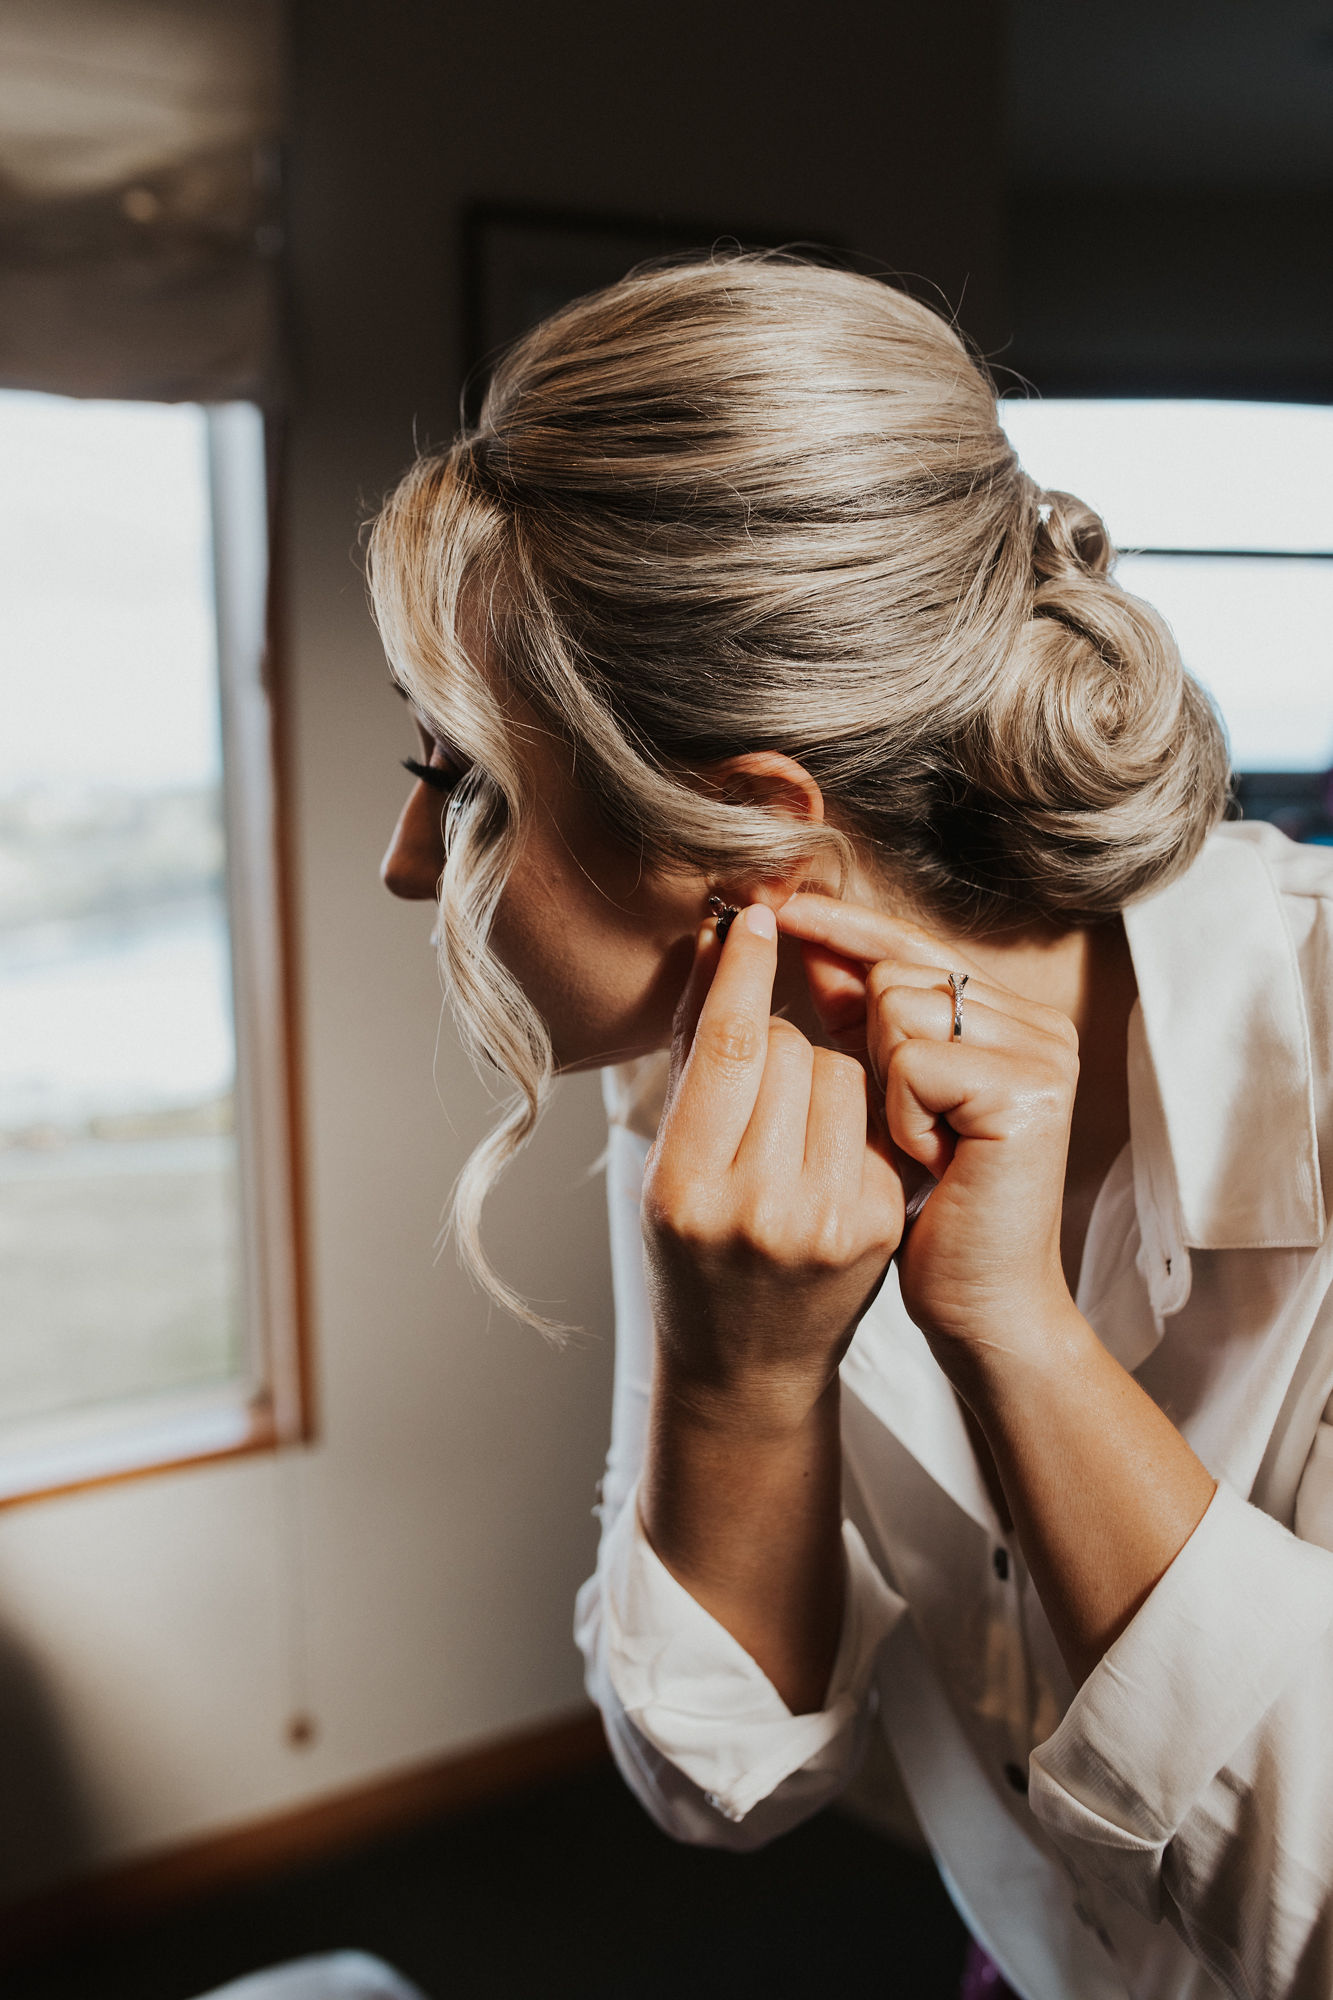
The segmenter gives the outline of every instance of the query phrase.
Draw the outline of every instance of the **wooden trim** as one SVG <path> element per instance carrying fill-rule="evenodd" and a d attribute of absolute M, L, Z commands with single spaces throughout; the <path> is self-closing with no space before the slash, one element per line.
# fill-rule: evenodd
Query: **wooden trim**
<path fill-rule="evenodd" d="M 297 1807 L 276 1815 L 39 1892 L 0 1910 L 0 1965 L 31 1958 L 97 1936 L 139 1926 L 174 1906 L 355 1848 L 437 1817 L 460 1812 L 604 1762 L 608 1754 L 599 1714 L 588 1710 Z"/>
<path fill-rule="evenodd" d="M 0 1512 L 55 1498 L 219 1462 L 273 1452 L 279 1443 L 270 1397 L 263 1391 L 249 1399 L 245 1409 L 245 1431 L 233 1442 L 211 1447 L 174 1448 L 158 1444 L 134 1458 L 132 1442 L 124 1446 L 125 1462 L 108 1469 L 41 1481 L 32 1485 L 0 1491 Z"/>
<path fill-rule="evenodd" d="M 295 792 L 295 707 L 289 609 L 289 564 L 290 428 L 285 405 L 264 408 L 269 536 L 268 590 L 265 611 L 266 642 L 263 675 L 269 698 L 273 764 L 276 891 L 281 963 L 288 1165 L 299 1425 L 297 1436 L 284 1442 L 313 1443 L 319 1437 L 313 1336 L 308 1173 L 304 1122 L 305 1086 L 300 969 Z"/>

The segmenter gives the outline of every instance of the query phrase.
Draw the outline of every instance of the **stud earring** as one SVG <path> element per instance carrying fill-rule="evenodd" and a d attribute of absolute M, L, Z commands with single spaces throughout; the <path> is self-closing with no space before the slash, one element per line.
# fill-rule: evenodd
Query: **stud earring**
<path fill-rule="evenodd" d="M 708 906 L 716 918 L 717 935 L 719 943 L 723 942 L 732 924 L 740 913 L 739 908 L 725 903 L 716 893 L 708 895 Z"/>

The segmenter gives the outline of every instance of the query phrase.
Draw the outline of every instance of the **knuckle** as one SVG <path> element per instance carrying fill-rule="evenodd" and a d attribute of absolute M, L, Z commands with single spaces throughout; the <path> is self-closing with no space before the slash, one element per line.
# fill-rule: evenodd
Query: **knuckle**
<path fill-rule="evenodd" d="M 643 1227 L 659 1235 L 667 1235 L 684 1241 L 701 1240 L 709 1233 L 708 1222 L 713 1205 L 708 1198 L 708 1192 L 696 1178 L 682 1176 L 660 1165 L 645 1183 L 642 1200 Z"/>
<path fill-rule="evenodd" d="M 844 1052 L 822 1048 L 816 1051 L 815 1058 L 821 1081 L 843 1092 L 860 1091 L 864 1083 L 865 1072 L 856 1058 Z"/>
<path fill-rule="evenodd" d="M 843 1214 L 836 1205 L 829 1204 L 821 1209 L 812 1219 L 812 1231 L 807 1253 L 809 1261 L 818 1268 L 828 1271 L 840 1270 L 850 1261 L 848 1231 Z"/>
<path fill-rule="evenodd" d="M 867 990 L 877 1002 L 896 985 L 898 968 L 893 960 L 881 960 L 872 967 L 867 977 Z"/>
<path fill-rule="evenodd" d="M 641 1207 L 642 1221 L 645 1231 L 656 1234 L 673 1233 L 679 1211 L 679 1204 L 673 1186 L 660 1177 L 645 1182 Z"/>
<path fill-rule="evenodd" d="M 768 1262 L 784 1263 L 790 1243 L 790 1232 L 771 1200 L 767 1198 L 763 1190 L 758 1190 L 741 1205 L 734 1222 L 734 1233 L 739 1245 Z"/>
<path fill-rule="evenodd" d="M 899 981 L 885 983 L 874 996 L 877 1021 L 882 1032 L 903 1036 L 911 1031 L 913 1023 L 920 1024 L 926 1012 L 934 1003 L 934 996 L 926 989 Z"/>
<path fill-rule="evenodd" d="M 918 1045 L 913 1043 L 910 1039 L 903 1039 L 889 1050 L 883 1064 L 884 1082 L 889 1083 L 905 1077 L 915 1064 Z"/>
<path fill-rule="evenodd" d="M 1024 1093 L 1030 1118 L 1041 1124 L 1062 1124 L 1068 1116 L 1072 1094 L 1068 1078 L 1052 1068 L 1029 1078 Z"/>
<path fill-rule="evenodd" d="M 743 1015 L 724 1014 L 702 1017 L 696 1032 L 695 1045 L 709 1061 L 723 1067 L 745 1067 L 752 1063 L 762 1050 L 760 1023 Z"/>
<path fill-rule="evenodd" d="M 1066 1014 L 1052 1008 L 1049 1012 L 1049 1029 L 1055 1039 L 1071 1054 L 1076 1056 L 1079 1048 L 1079 1039 L 1078 1032 L 1072 1020 Z"/>
<path fill-rule="evenodd" d="M 792 1023 L 784 1018 L 775 1016 L 770 1021 L 768 1027 L 768 1044 L 770 1053 L 800 1054 L 810 1049 L 810 1045 L 802 1032 Z"/>

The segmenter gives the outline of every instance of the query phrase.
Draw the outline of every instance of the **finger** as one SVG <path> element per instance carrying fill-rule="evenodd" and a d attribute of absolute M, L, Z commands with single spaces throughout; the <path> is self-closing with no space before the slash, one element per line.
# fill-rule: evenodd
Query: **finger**
<path fill-rule="evenodd" d="M 868 1039 L 875 1074 L 884 1077 L 894 1050 L 907 1040 L 918 1039 L 944 1043 L 958 1040 L 973 1048 L 1021 1053 L 1033 1046 L 1033 1028 L 1007 1010 L 987 1004 L 967 987 L 962 1008 L 962 1034 L 954 1037 L 956 1012 L 954 996 L 948 987 L 890 983 L 897 978 L 896 967 L 876 967 L 869 983 L 871 996 L 868 1019 Z"/>
<path fill-rule="evenodd" d="M 950 970 L 960 973 L 962 1032 L 958 1039 L 971 1040 L 981 1036 L 995 1037 L 1005 1032 L 1000 1024 L 1008 1021 L 1014 1036 L 1030 1040 L 1034 1033 L 1068 1046 L 1073 1033 L 1069 1018 L 1060 1011 L 980 976 L 962 973 L 961 967 L 945 958 L 948 947 L 940 947 L 940 958 L 931 966 L 889 958 L 871 967 L 867 976 L 870 1015 L 879 1012 L 885 994 L 902 995 L 902 1006 L 916 1009 L 911 1017 L 926 1024 L 921 1031 L 931 1038 L 952 1039 L 956 1001 L 949 977 Z M 913 1003 L 910 997 L 913 990 L 922 997 Z M 934 1024 L 943 1022 L 942 1032 Z"/>
<path fill-rule="evenodd" d="M 851 1057 L 825 1048 L 812 1050 L 812 1071 L 804 1139 L 804 1161 L 809 1172 L 828 1185 L 859 1192 L 868 1127 L 868 1079 L 862 1066 Z"/>
<path fill-rule="evenodd" d="M 825 1033 L 836 1048 L 863 1061 L 866 1054 L 866 1033 L 867 985 L 864 967 L 820 945 L 802 942 L 801 950 L 804 970 L 813 1005 Z"/>
<path fill-rule="evenodd" d="M 957 1138 L 949 1120 L 966 1098 L 968 1082 L 964 1064 L 957 1062 L 958 1046 L 911 1039 L 899 1045 L 886 1066 L 884 1114 L 892 1145 L 936 1180 L 941 1178 L 956 1154 Z"/>
<path fill-rule="evenodd" d="M 806 1164 L 812 1204 L 825 1211 L 837 1248 L 861 1254 L 877 1247 L 882 1263 L 881 1275 L 901 1242 L 905 1212 L 904 1184 L 887 1157 L 884 1142 L 871 1125 L 871 1083 L 863 1067 L 853 1059 L 833 1051 L 818 1050 L 816 1056 L 806 1137 Z"/>
<path fill-rule="evenodd" d="M 820 946 L 854 963 L 871 964 L 891 956 L 907 963 L 938 966 L 946 953 L 964 969 L 973 970 L 970 962 L 959 953 L 954 945 L 932 935 L 910 921 L 824 895 L 802 891 L 793 896 L 777 911 L 780 928 L 786 934 Z"/>
<path fill-rule="evenodd" d="M 783 933 L 800 939 L 806 950 L 818 950 L 827 961 L 874 967 L 869 977 L 901 984 L 916 983 L 948 992 L 948 971 L 967 975 L 969 1005 L 979 1001 L 1012 1011 L 1016 1016 L 1061 1042 L 1068 1042 L 1071 1030 L 1068 1018 L 1056 1009 L 1028 999 L 983 973 L 975 961 L 954 940 L 935 936 L 909 921 L 811 892 L 799 892 L 778 909 L 778 922 Z"/>
<path fill-rule="evenodd" d="M 1013 1164 L 1012 1148 L 1001 1143 L 1037 1133 L 1045 1144 L 1056 1130 L 1067 1136 L 1073 1077 L 1054 1063 L 1034 1063 L 1030 1049 L 1021 1054 L 915 1039 L 901 1044 L 890 1061 L 886 1089 L 886 1116 L 893 1141 L 939 1179 L 963 1145 L 980 1148 L 973 1157 L 979 1161 L 987 1147 Z"/>
<path fill-rule="evenodd" d="M 833 1051 L 815 1049 L 806 1134 L 805 1166 L 814 1184 L 814 1198 L 831 1196 L 835 1207 L 863 1243 L 879 1242 L 886 1264 L 899 1246 L 904 1226 L 906 1195 L 903 1179 L 890 1158 L 888 1143 L 871 1123 L 871 1085 L 863 1067 L 853 1059 Z M 914 1163 L 908 1163 L 911 1174 L 920 1175 Z"/>
<path fill-rule="evenodd" d="M 682 1136 L 701 1171 L 717 1170 L 733 1162 L 755 1106 L 768 1053 L 768 1030 L 777 960 L 776 923 L 767 905 L 758 904 L 749 906 L 731 926 L 696 1021 L 674 1101 L 667 1114 L 673 1134 Z"/>
<path fill-rule="evenodd" d="M 788 1021 L 775 1019 L 769 1022 L 767 1057 L 751 1117 L 736 1155 L 736 1168 L 747 1175 L 753 1173 L 766 1188 L 775 1189 L 793 1183 L 802 1170 L 815 1050 L 803 1034 Z"/>

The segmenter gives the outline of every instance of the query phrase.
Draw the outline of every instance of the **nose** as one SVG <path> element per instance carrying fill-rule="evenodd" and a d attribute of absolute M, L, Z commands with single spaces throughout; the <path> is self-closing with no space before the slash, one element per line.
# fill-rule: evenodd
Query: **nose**
<path fill-rule="evenodd" d="M 442 827 L 443 800 L 420 781 L 413 788 L 399 816 L 380 868 L 381 880 L 392 895 L 409 900 L 434 900 L 446 857 Z"/>

